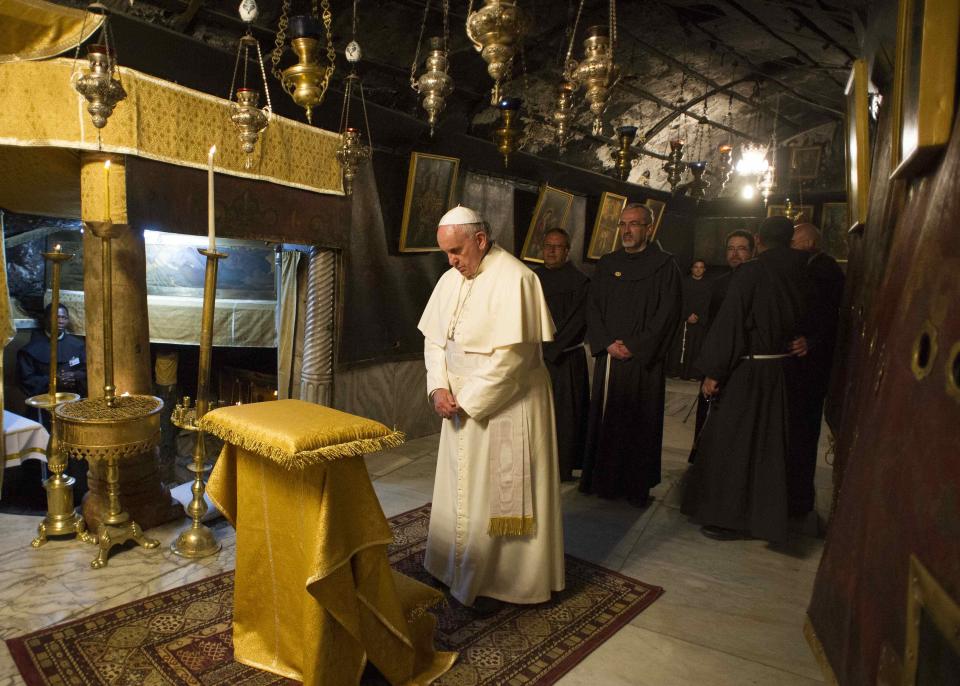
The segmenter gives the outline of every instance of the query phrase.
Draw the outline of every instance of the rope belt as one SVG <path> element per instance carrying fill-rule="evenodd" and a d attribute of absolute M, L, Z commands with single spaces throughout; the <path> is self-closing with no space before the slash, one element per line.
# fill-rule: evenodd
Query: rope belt
<path fill-rule="evenodd" d="M 793 356 L 789 353 L 783 353 L 781 354 L 754 354 L 742 356 L 740 359 L 745 360 L 775 360 L 787 358 Z"/>
<path fill-rule="evenodd" d="M 565 352 L 569 352 L 586 347 L 584 343 L 580 343 L 576 345 L 575 345 L 565 348 L 562 352 L 567 353 Z"/>

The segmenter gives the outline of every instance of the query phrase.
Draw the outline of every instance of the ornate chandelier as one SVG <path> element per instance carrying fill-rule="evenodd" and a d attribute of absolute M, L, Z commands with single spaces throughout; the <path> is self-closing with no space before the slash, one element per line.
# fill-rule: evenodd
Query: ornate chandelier
<path fill-rule="evenodd" d="M 115 51 L 112 45 L 113 38 L 109 20 L 110 13 L 107 7 L 97 1 L 88 6 L 88 12 L 103 16 L 100 43 L 88 45 L 88 65 L 80 71 L 76 70 L 84 27 L 81 25 L 81 37 L 78 41 L 71 78 L 74 88 L 88 101 L 87 109 L 94 125 L 99 130 L 106 126 L 108 120 L 117 104 L 126 98 L 126 92 L 122 85 Z"/>
<path fill-rule="evenodd" d="M 744 176 L 762 176 L 769 169 L 770 165 L 767 159 L 768 149 L 766 145 L 755 143 L 745 143 L 741 149 L 741 156 L 736 165 L 736 170 L 739 175 Z"/>
<path fill-rule="evenodd" d="M 587 37 L 584 41 L 584 58 L 577 64 L 571 63 L 570 78 L 585 88 L 585 97 L 590 104 L 590 109 L 593 115 L 593 124 L 592 131 L 594 135 L 601 135 L 603 127 L 602 116 L 606 108 L 611 90 L 619 75 L 619 66 L 614 62 L 613 53 L 615 34 L 615 16 L 612 12 L 615 5 L 611 4 L 611 27 L 596 26 L 589 28 Z"/>
<path fill-rule="evenodd" d="M 500 88 L 502 80 L 509 74 L 516 48 L 527 32 L 528 24 L 525 16 L 518 6 L 515 0 L 484 0 L 484 5 L 477 12 L 472 11 L 473 0 L 470 0 L 466 25 L 467 36 L 488 66 L 488 73 L 495 82 L 491 94 L 491 104 L 496 105 L 500 102 Z"/>
<path fill-rule="evenodd" d="M 273 75 L 280 81 L 285 92 L 290 95 L 296 104 L 305 109 L 307 121 L 312 123 L 312 109 L 322 103 L 335 68 L 335 53 L 331 31 L 332 17 L 329 0 L 321 0 L 318 9 L 317 0 L 313 0 L 312 14 L 288 17 L 292 0 L 283 0 L 281 15 L 276 36 L 275 45 L 271 58 Z M 285 44 L 288 27 L 290 35 L 290 47 L 299 59 L 297 63 L 280 72 L 279 65 Z M 326 39 L 326 55 L 327 65 L 321 66 L 319 62 L 321 16 Z"/>

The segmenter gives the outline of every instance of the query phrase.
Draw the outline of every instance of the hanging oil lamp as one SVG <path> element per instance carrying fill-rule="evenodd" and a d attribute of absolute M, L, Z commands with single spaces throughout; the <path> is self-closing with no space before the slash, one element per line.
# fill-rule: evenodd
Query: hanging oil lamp
<path fill-rule="evenodd" d="M 433 135 L 438 117 L 445 107 L 445 100 L 453 90 L 453 79 L 447 74 L 448 64 L 448 53 L 444 45 L 443 39 L 439 37 L 432 37 L 429 42 L 430 50 L 426 59 L 425 72 L 417 79 L 412 78 L 417 65 L 416 57 L 412 71 L 411 81 L 412 89 L 422 96 L 422 107 L 427 113 L 431 136 Z"/>
<path fill-rule="evenodd" d="M 466 30 L 467 36 L 488 66 L 488 73 L 495 82 L 491 94 L 491 104 L 499 107 L 501 82 L 508 75 L 517 46 L 522 40 L 528 30 L 528 23 L 525 16 L 518 6 L 515 0 L 484 0 L 483 8 L 469 13 L 466 22 Z"/>
<path fill-rule="evenodd" d="M 521 131 L 514 127 L 514 120 L 522 104 L 522 99 L 513 97 L 502 97 L 497 104 L 497 108 L 501 111 L 501 122 L 499 127 L 494 130 L 493 139 L 504 160 L 504 166 L 508 167 L 510 155 L 520 147 Z"/>
<path fill-rule="evenodd" d="M 272 108 L 263 60 L 259 45 L 248 28 L 247 34 L 240 39 L 233 79 L 230 90 L 231 110 L 230 118 L 237 129 L 242 148 L 246 156 L 245 167 L 250 168 L 253 162 L 252 155 L 261 133 L 269 124 Z M 260 93 L 247 85 L 247 66 L 251 48 L 255 48 L 259 67 L 261 72 L 267 104 L 261 110 L 259 103 Z M 242 85 L 235 89 L 238 69 L 242 59 L 243 64 Z"/>
<path fill-rule="evenodd" d="M 305 109 L 307 121 L 312 123 L 312 109 L 322 103 L 335 68 L 335 53 L 331 31 L 332 17 L 329 0 L 321 0 L 322 24 L 326 39 L 326 65 L 320 65 L 320 37 L 321 23 L 316 14 L 287 17 L 289 2 L 283 3 L 276 41 L 276 46 L 271 56 L 274 76 L 280 81 L 285 92 L 290 95 L 296 104 Z M 290 34 L 290 47 L 297 56 L 298 62 L 280 72 L 279 66 L 288 27 Z"/>
<path fill-rule="evenodd" d="M 630 149 L 635 139 L 638 130 L 636 126 L 621 126 L 616 129 L 618 135 L 619 147 L 617 154 L 616 168 L 617 168 L 620 181 L 626 181 L 630 171 L 635 155 Z"/>
<path fill-rule="evenodd" d="M 731 177 L 733 169 L 732 157 L 733 147 L 730 143 L 719 144 L 717 153 L 718 159 L 718 166 L 716 174 L 719 179 L 719 191 L 723 190 Z"/>
<path fill-rule="evenodd" d="M 356 37 L 357 18 L 356 13 L 356 4 L 354 4 L 353 27 L 353 38 L 344 51 L 351 70 L 344 83 L 344 97 L 340 121 L 340 143 L 335 153 L 343 174 L 343 186 L 345 195 L 352 195 L 353 181 L 361 165 L 372 157 L 372 145 L 362 82 L 355 67 L 363 55 Z M 367 136 L 367 143 L 363 143 L 361 131 L 350 123 L 350 106 L 351 98 L 359 94 Z"/>
<path fill-rule="evenodd" d="M 685 165 L 682 160 L 685 141 L 681 139 L 678 138 L 670 140 L 670 151 L 668 155 L 668 162 L 661 167 L 667 174 L 667 180 L 671 187 L 671 190 L 675 189 L 682 179 L 685 169 Z"/>
<path fill-rule="evenodd" d="M 563 151 L 570 137 L 570 127 L 574 119 L 573 102 L 573 95 L 577 88 L 576 83 L 569 81 L 563 81 L 558 88 L 556 106 L 552 116 L 556 129 L 556 135 L 558 144 Z"/>
<path fill-rule="evenodd" d="M 619 67 L 613 60 L 613 47 L 610 29 L 602 26 L 595 26 L 588 29 L 587 37 L 584 41 L 584 58 L 572 68 L 571 77 L 586 89 L 585 97 L 590 104 L 590 109 L 593 115 L 593 135 L 601 135 L 603 126 L 602 116 L 606 108 L 612 87 L 619 75 Z"/>
<path fill-rule="evenodd" d="M 103 4 L 96 2 L 88 5 L 88 12 L 103 16 L 100 40 L 102 42 L 89 45 L 87 55 L 88 65 L 77 72 L 76 63 L 81 41 L 78 42 L 71 79 L 74 87 L 88 102 L 87 109 L 94 125 L 99 130 L 106 126 L 108 120 L 117 104 L 126 98 L 126 92 L 122 85 L 115 51 L 112 46 L 113 38 L 109 20 L 110 12 Z M 81 40 L 83 31 L 81 26 Z"/>
<path fill-rule="evenodd" d="M 686 185 L 689 197 L 697 199 L 701 199 L 705 197 L 705 192 L 711 183 L 703 178 L 708 162 L 700 160 L 687 163 L 687 167 L 690 171 L 693 178 Z"/>

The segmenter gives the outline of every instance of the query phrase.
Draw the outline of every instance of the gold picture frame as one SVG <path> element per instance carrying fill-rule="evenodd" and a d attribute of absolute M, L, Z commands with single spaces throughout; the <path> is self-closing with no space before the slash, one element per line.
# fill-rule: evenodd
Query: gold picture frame
<path fill-rule="evenodd" d="M 543 263 L 542 246 L 543 235 L 548 228 L 563 227 L 572 204 L 574 195 L 547 185 L 541 187 L 535 210 L 528 229 L 521 253 L 521 260 Z"/>
<path fill-rule="evenodd" d="M 814 205 L 792 205 L 792 209 L 794 216 L 789 218 L 796 224 L 801 223 L 812 223 L 814 214 Z M 768 205 L 766 217 L 781 216 L 787 216 L 786 211 L 786 205 L 778 204 L 774 205 Z"/>
<path fill-rule="evenodd" d="M 937 649 L 950 649 L 960 655 L 960 606 L 938 582 L 915 555 L 911 553 L 909 563 L 906 624 L 905 631 L 904 664 L 902 686 L 921 686 L 946 683 L 928 670 L 937 671 Z M 939 645 L 931 646 L 930 641 L 936 641 Z"/>
<path fill-rule="evenodd" d="M 899 7 L 893 90 L 892 123 L 892 177 L 905 178 L 914 176 L 921 172 L 949 140 L 954 114 L 955 90 L 958 62 L 958 45 L 960 30 L 960 4 L 955 0 L 900 0 Z"/>
<path fill-rule="evenodd" d="M 650 198 L 648 198 L 644 204 L 653 212 L 653 224 L 654 228 L 649 240 L 651 241 L 655 240 L 658 231 L 664 215 L 666 206 L 666 202 Z"/>
<path fill-rule="evenodd" d="M 822 150 L 821 146 L 799 146 L 790 148 L 790 170 L 792 179 L 798 181 L 811 180 L 818 177 Z"/>
<path fill-rule="evenodd" d="M 399 244 L 399 251 L 403 253 L 439 251 L 436 241 L 436 230 L 439 219 L 453 206 L 460 159 L 412 151 L 410 161 Z"/>
<path fill-rule="evenodd" d="M 609 192 L 604 192 L 601 197 L 596 216 L 586 257 L 595 260 L 617 249 L 619 242 L 619 222 L 620 216 L 627 202 L 627 197 Z"/>
<path fill-rule="evenodd" d="M 862 230 L 867 220 L 869 183 L 870 179 L 869 116 L 868 91 L 869 79 L 866 61 L 860 59 L 855 61 L 845 90 L 846 102 L 846 182 L 849 209 L 850 232 Z"/>

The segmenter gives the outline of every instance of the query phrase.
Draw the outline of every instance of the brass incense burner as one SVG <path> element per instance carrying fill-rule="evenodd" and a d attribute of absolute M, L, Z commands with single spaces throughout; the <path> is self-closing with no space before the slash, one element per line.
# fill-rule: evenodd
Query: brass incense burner
<path fill-rule="evenodd" d="M 76 535 L 84 543 L 96 543 L 96 538 L 87 531 L 85 522 L 74 506 L 73 486 L 76 479 L 64 473 L 67 466 L 66 456 L 61 449 L 56 410 L 59 406 L 78 401 L 80 397 L 77 393 L 57 392 L 58 349 L 59 329 L 58 318 L 61 265 L 72 258 L 73 254 L 63 253 L 58 244 L 54 250 L 43 254 L 44 258 L 52 264 L 52 285 L 50 333 L 50 361 L 48 393 L 32 396 L 26 400 L 26 405 L 47 411 L 50 415 L 51 425 L 50 437 L 47 448 L 48 468 L 52 474 L 44 482 L 47 499 L 47 514 L 38 527 L 38 535 L 30 544 L 36 548 L 46 543 L 48 536 Z"/>
<path fill-rule="evenodd" d="M 343 177 L 343 187 L 346 195 L 352 194 L 352 185 L 361 164 L 370 158 L 372 149 L 362 141 L 360 131 L 355 128 L 346 128 L 342 134 L 340 144 L 335 153 L 337 159 L 341 166 Z"/>
<path fill-rule="evenodd" d="M 132 540 L 146 548 L 158 547 L 159 541 L 146 537 L 139 526 L 122 508 L 119 496 L 119 461 L 152 449 L 160 442 L 159 420 L 163 402 L 154 396 L 125 394 L 116 396 L 113 374 L 112 263 L 111 241 L 129 228 L 124 224 L 114 224 L 108 219 L 104 221 L 86 221 L 84 226 L 101 240 L 101 262 L 104 356 L 104 397 L 90 398 L 58 406 L 55 412 L 60 427 L 60 448 L 64 453 L 80 458 L 105 461 L 108 502 L 108 512 L 98 528 L 99 553 L 90 564 L 95 570 L 106 566 L 111 547 Z"/>
<path fill-rule="evenodd" d="M 467 36 L 488 66 L 488 73 L 494 81 L 491 97 L 491 104 L 496 105 L 500 99 L 500 86 L 503 79 L 509 74 L 516 47 L 522 40 L 528 29 L 527 19 L 514 0 L 485 0 L 482 8 L 469 14 L 466 21 L 466 30 Z"/>
<path fill-rule="evenodd" d="M 235 94 L 235 100 L 231 100 L 231 109 L 230 118 L 237 130 L 242 149 L 245 154 L 245 168 L 252 167 L 252 155 L 261 133 L 269 125 L 272 108 L 262 55 L 258 43 L 248 30 L 247 34 L 240 38 L 238 47 L 237 62 L 230 90 L 231 97 Z M 247 85 L 247 65 L 249 60 L 251 49 L 255 50 L 258 64 L 262 76 L 266 106 L 261 109 L 259 105 L 260 93 Z M 243 62 L 242 83 L 235 89 L 238 68 L 241 61 Z"/>
<path fill-rule="evenodd" d="M 320 26 L 317 17 L 312 15 L 293 16 L 289 20 L 289 27 L 291 36 L 290 47 L 299 59 L 296 63 L 280 72 L 278 68 L 288 22 L 286 14 L 288 6 L 285 2 L 277 36 L 277 47 L 272 54 L 273 73 L 281 82 L 283 88 L 292 98 L 296 104 L 305 109 L 307 121 L 312 123 L 312 109 L 322 103 L 335 68 L 335 57 L 331 29 L 332 16 L 329 7 L 329 0 L 322 0 L 323 24 L 326 35 L 326 65 L 320 65 Z"/>
<path fill-rule="evenodd" d="M 170 548 L 173 553 L 186 558 L 200 558 L 220 552 L 221 544 L 201 521 L 208 508 L 204 499 L 205 485 L 202 477 L 207 468 L 204 437 L 204 432 L 198 429 L 198 422 L 210 408 L 209 392 L 218 263 L 222 259 L 226 259 L 228 255 L 209 249 L 197 251 L 206 258 L 204 297 L 202 310 L 198 378 L 198 393 L 196 405 L 191 407 L 191 400 L 187 396 L 174 409 L 170 420 L 178 427 L 196 433 L 196 438 L 191 469 L 194 473 L 194 481 L 191 490 L 193 498 L 186 510 L 192 521 L 190 527 L 181 532 Z"/>
<path fill-rule="evenodd" d="M 577 89 L 577 85 L 569 81 L 565 81 L 560 84 L 557 92 L 556 107 L 552 116 L 556 129 L 556 135 L 558 144 L 562 151 L 569 140 L 571 132 L 570 127 L 575 117 L 573 109 L 573 95 Z"/>

